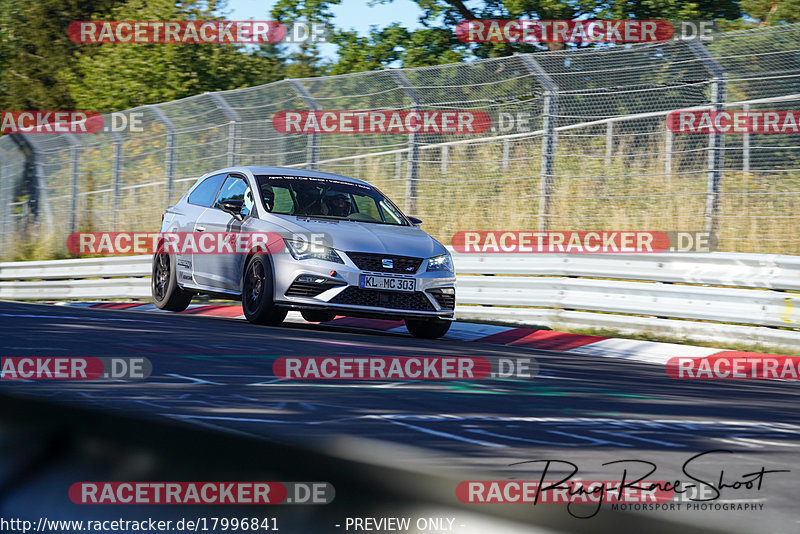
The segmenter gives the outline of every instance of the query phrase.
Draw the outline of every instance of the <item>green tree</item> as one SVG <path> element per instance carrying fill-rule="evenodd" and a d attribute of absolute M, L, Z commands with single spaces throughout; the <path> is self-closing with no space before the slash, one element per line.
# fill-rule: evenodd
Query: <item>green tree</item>
<path fill-rule="evenodd" d="M 121 4 L 112 0 L 39 0 L 28 2 L 16 0 L 0 0 L 0 109 L 72 109 L 75 103 L 64 80 L 64 76 L 73 72 L 76 55 L 91 53 L 83 45 L 74 43 L 67 37 L 67 29 L 70 23 L 108 14 L 113 6 Z"/>
<path fill-rule="evenodd" d="M 470 57 L 485 58 L 511 55 L 515 53 L 564 48 L 563 43 L 550 43 L 543 45 L 520 43 L 463 43 L 456 38 L 454 30 L 459 22 L 472 19 L 507 19 L 530 18 L 546 20 L 561 19 L 571 20 L 583 18 L 616 19 L 630 18 L 688 20 L 725 19 L 730 20 L 739 19 L 741 12 L 737 0 L 703 0 L 687 3 L 680 0 L 634 0 L 619 2 L 607 2 L 596 0 L 485 0 L 477 4 L 460 0 L 415 0 L 422 13 L 419 20 L 423 28 L 411 31 L 395 23 L 383 28 L 372 27 L 368 36 L 360 36 L 355 32 L 341 29 L 336 31 L 334 40 L 338 47 L 339 61 L 328 68 L 328 72 L 334 74 L 372 70 L 395 66 L 410 67 L 457 62 Z M 341 0 L 280 0 L 273 11 L 274 16 L 279 15 L 285 19 L 303 17 L 312 20 L 331 20 L 331 6 L 338 5 Z M 378 4 L 392 3 L 394 0 L 372 0 Z"/>
<path fill-rule="evenodd" d="M 283 23 L 290 23 L 294 21 L 323 22 L 332 27 L 333 15 L 330 6 L 341 4 L 341 0 L 278 0 L 269 14 L 273 19 Z M 289 53 L 286 64 L 286 71 L 287 77 L 296 78 L 318 76 L 326 72 L 327 66 L 321 57 L 318 45 L 314 43 L 304 43 L 298 45 L 298 50 Z"/>
<path fill-rule="evenodd" d="M 109 44 L 95 45 L 98 49 L 94 54 L 80 56 L 75 71 L 65 72 L 63 78 L 79 108 L 110 111 L 177 99 L 205 92 L 230 89 L 266 83 L 280 79 L 284 76 L 280 47 L 264 46 L 248 53 L 242 45 L 224 44 Z M 116 20 L 219 20 L 218 12 L 224 7 L 224 2 L 189 0 L 177 3 L 173 0 L 130 0 L 127 4 L 113 10 L 110 18 Z"/>
<path fill-rule="evenodd" d="M 780 23 L 788 23 L 800 21 L 800 1 L 796 0 L 742 0 L 741 4 L 744 12 L 751 17 L 758 20 L 761 26 L 765 26 Z"/>

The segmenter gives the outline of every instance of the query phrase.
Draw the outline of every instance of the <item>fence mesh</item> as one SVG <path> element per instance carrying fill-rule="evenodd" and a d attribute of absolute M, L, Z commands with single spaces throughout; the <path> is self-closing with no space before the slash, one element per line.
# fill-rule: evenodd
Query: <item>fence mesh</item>
<path fill-rule="evenodd" d="M 423 228 L 445 243 L 459 230 L 685 230 L 718 229 L 720 250 L 762 253 L 799 254 L 797 200 L 800 196 L 800 134 L 725 134 L 715 141 L 711 135 L 671 133 L 666 127 L 667 112 L 698 106 L 751 110 L 800 110 L 800 24 L 715 35 L 713 41 L 659 43 L 537 53 L 440 66 L 283 81 L 262 86 L 193 97 L 128 111 L 143 113 L 142 133 L 70 135 L 32 134 L 0 137 L 0 169 L 4 260 L 18 256 L 19 238 L 35 226 L 52 239 L 44 255 L 63 253 L 68 233 L 81 230 L 156 231 L 164 208 L 179 198 L 201 174 L 231 165 L 265 165 L 320 169 L 368 180 L 425 223 Z M 279 134 L 271 120 L 278 111 L 309 110 L 477 110 L 489 112 L 494 124 L 488 132 L 469 134 Z"/>

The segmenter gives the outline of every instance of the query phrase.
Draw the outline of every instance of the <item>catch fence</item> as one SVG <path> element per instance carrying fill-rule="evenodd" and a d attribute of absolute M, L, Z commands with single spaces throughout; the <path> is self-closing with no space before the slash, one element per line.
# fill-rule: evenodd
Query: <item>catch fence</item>
<path fill-rule="evenodd" d="M 67 235 L 74 231 L 157 231 L 162 210 L 178 199 L 202 173 L 232 165 L 262 165 L 320 169 L 368 180 L 425 223 L 423 228 L 446 244 L 459 230 L 715 230 L 721 251 L 799 254 L 797 201 L 800 195 L 800 134 L 687 134 L 670 132 L 666 118 L 670 111 L 689 109 L 800 110 L 800 23 L 715 35 L 712 41 L 680 41 L 546 52 L 421 68 L 388 70 L 327 77 L 289 80 L 232 91 L 206 94 L 126 111 L 142 115 L 142 132 L 78 134 L 17 134 L 0 137 L 0 194 L 3 260 L 63 254 Z M 282 134 L 272 126 L 275 113 L 295 110 L 470 110 L 487 112 L 493 120 L 492 128 L 483 133 L 339 134 Z"/>

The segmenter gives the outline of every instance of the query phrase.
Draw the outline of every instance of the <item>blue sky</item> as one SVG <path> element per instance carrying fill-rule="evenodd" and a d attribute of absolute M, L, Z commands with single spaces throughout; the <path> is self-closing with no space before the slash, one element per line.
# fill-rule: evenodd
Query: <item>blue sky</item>
<path fill-rule="evenodd" d="M 395 0 L 391 3 L 378 5 L 371 7 L 367 4 L 367 0 L 342 0 L 341 4 L 330 9 L 335 15 L 334 23 L 338 28 L 347 29 L 355 29 L 360 35 L 365 35 L 369 32 L 370 26 L 384 27 L 396 21 L 408 29 L 415 29 L 421 27 L 417 19 L 422 13 L 417 4 L 410 0 Z M 228 0 L 227 11 L 229 20 L 270 20 L 269 13 L 276 1 L 272 0 Z M 331 58 L 335 57 L 335 47 L 331 45 L 325 45 L 319 49 L 325 57 Z"/>

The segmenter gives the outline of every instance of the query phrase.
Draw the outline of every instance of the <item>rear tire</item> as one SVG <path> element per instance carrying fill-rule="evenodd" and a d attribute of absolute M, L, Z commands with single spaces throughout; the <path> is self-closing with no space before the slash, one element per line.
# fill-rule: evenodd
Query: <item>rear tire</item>
<path fill-rule="evenodd" d="M 273 298 L 273 292 L 274 284 L 272 271 L 269 261 L 262 255 L 255 255 L 248 260 L 242 279 L 242 306 L 244 314 L 250 323 L 275 326 L 283 322 L 287 314 L 286 309 L 276 307 Z"/>
<path fill-rule="evenodd" d="M 422 320 L 412 319 L 405 319 L 406 328 L 411 335 L 418 338 L 431 339 L 439 338 L 445 335 L 448 331 L 451 325 L 451 321 L 436 319 L 426 319 Z"/>
<path fill-rule="evenodd" d="M 333 320 L 337 315 L 333 312 L 322 310 L 302 310 L 301 314 L 304 320 L 308 322 L 319 323 L 324 323 Z"/>
<path fill-rule="evenodd" d="M 178 312 L 185 310 L 190 304 L 193 295 L 182 290 L 177 284 L 177 280 L 175 264 L 171 256 L 160 250 L 153 258 L 153 263 L 151 281 L 151 292 L 155 305 L 160 309 L 169 311 Z"/>

